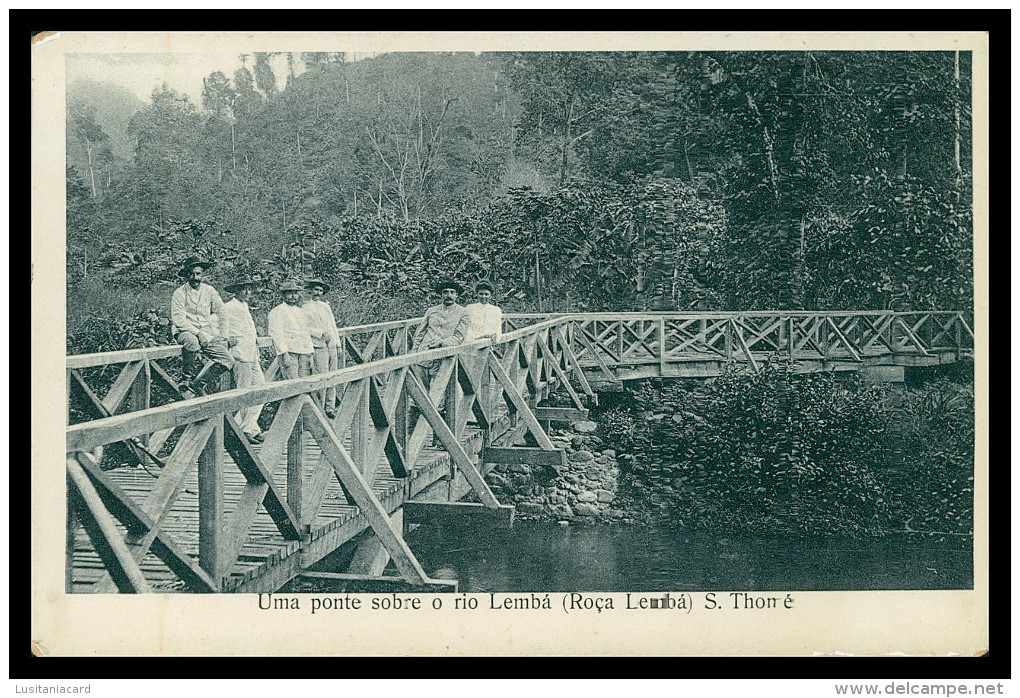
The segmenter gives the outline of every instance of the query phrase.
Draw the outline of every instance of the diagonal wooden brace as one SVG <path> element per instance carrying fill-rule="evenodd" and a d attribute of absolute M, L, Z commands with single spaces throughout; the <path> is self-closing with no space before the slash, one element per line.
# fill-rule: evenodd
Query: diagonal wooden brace
<path fill-rule="evenodd" d="M 344 447 L 314 404 L 309 418 L 304 425 L 319 445 L 323 454 L 332 465 L 338 478 L 352 498 L 354 503 L 367 518 L 374 532 L 389 553 L 404 579 L 415 585 L 424 585 L 430 580 L 398 531 L 396 531 L 390 518 Z"/>
<path fill-rule="evenodd" d="M 104 472 L 86 456 L 79 454 L 78 462 L 95 487 L 107 510 L 121 522 L 133 534 L 144 534 L 153 528 L 155 523 L 148 514 Z M 177 545 L 175 541 L 164 532 L 157 532 L 151 547 L 152 552 L 158 557 L 183 581 L 192 589 L 199 592 L 219 592 L 218 586 L 193 558 Z"/>
<path fill-rule="evenodd" d="M 271 473 L 262 462 L 259 456 L 251 447 L 241 428 L 232 415 L 228 414 L 225 416 L 224 447 L 246 479 L 247 483 L 257 486 L 265 484 L 268 488 L 262 502 L 283 537 L 288 540 L 301 540 L 300 527 L 296 518 L 273 480 Z"/>
<path fill-rule="evenodd" d="M 507 397 L 511 401 L 521 417 L 526 422 L 529 429 L 540 447 L 546 450 L 553 450 L 554 446 L 546 433 L 540 424 L 526 401 L 498 361 L 490 357 L 489 367 L 493 374 L 502 386 Z"/>
<path fill-rule="evenodd" d="M 498 507 L 499 503 L 473 461 L 469 457 L 451 429 L 442 418 L 426 392 L 424 386 L 414 373 L 408 375 L 406 387 L 410 396 L 415 402 L 456 465 L 461 470 L 483 505 L 492 508 Z"/>
<path fill-rule="evenodd" d="M 571 384 L 569 378 L 551 349 L 543 342 L 539 342 L 539 347 L 546 360 L 546 365 L 551 366 L 555 375 L 559 379 L 577 409 L 584 409 L 583 403 Z"/>
<path fill-rule="evenodd" d="M 558 344 L 579 382 L 584 393 L 589 396 L 593 396 L 594 392 L 578 360 L 569 343 L 564 336 L 561 327 L 554 327 L 551 331 L 558 341 Z"/>
<path fill-rule="evenodd" d="M 129 550 L 91 482 L 74 456 L 68 456 L 66 463 L 69 480 L 71 506 L 75 507 L 76 513 L 104 564 L 116 587 L 121 593 L 147 593 L 151 590 L 141 571 L 137 561 Z"/>
<path fill-rule="evenodd" d="M 129 532 L 125 544 L 136 562 L 140 562 L 148 552 L 159 532 L 159 529 L 184 485 L 184 480 L 193 468 L 197 465 L 196 461 L 213 432 L 215 427 L 215 418 L 189 424 L 164 467 L 156 484 L 149 494 L 141 508 L 151 519 L 152 524 L 147 531 L 136 533 Z M 96 591 L 105 592 L 112 591 L 113 580 L 107 573 L 96 584 Z"/>

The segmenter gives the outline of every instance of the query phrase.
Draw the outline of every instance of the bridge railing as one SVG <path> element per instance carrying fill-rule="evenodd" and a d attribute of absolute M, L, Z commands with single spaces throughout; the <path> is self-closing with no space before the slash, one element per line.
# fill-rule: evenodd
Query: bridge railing
<path fill-rule="evenodd" d="M 171 367 L 173 361 L 180 359 L 182 350 L 178 344 L 118 351 L 68 356 L 66 361 L 67 383 L 67 419 L 69 424 L 147 408 L 181 399 L 175 369 Z M 345 327 L 340 331 L 341 345 L 338 355 L 340 366 L 358 364 L 407 352 L 410 339 L 424 318 L 412 319 Z M 274 381 L 280 377 L 278 358 L 274 357 L 264 370 L 265 380 Z M 257 341 L 260 349 L 272 351 L 273 343 L 269 336 L 260 336 Z M 101 399 L 99 392 L 106 393 Z M 111 386 L 104 389 L 100 385 Z"/>
<path fill-rule="evenodd" d="M 869 360 L 879 364 L 884 358 L 899 363 L 937 363 L 943 359 L 954 360 L 973 353 L 974 339 L 971 321 L 964 312 L 798 312 L 685 313 L 644 314 L 640 313 L 589 313 L 573 315 L 575 344 L 580 344 L 578 356 L 584 364 L 617 365 L 660 364 L 690 362 L 745 362 L 755 367 L 765 359 L 861 364 Z"/>
<path fill-rule="evenodd" d="M 362 363 L 309 377 L 274 382 L 108 416 L 67 427 L 66 440 L 69 507 L 68 571 L 73 567 L 74 532 L 83 525 L 106 570 L 95 591 L 144 591 L 149 588 L 138 564 L 151 550 L 189 587 L 198 591 L 221 591 L 251 533 L 259 506 L 265 506 L 283 540 L 304 541 L 316 520 L 330 482 L 335 476 L 347 497 L 364 515 L 406 580 L 420 585 L 429 581 L 371 489 L 379 466 L 386 462 L 393 477 L 406 478 L 433 435 L 442 444 L 456 470 L 464 475 L 484 507 L 500 507 L 463 444 L 469 420 L 476 423 L 489 447 L 512 446 L 529 434 L 539 450 L 555 451 L 532 408 L 549 387 L 563 383 L 579 408 L 582 402 L 569 384 L 571 376 L 590 392 L 581 367 L 566 338 L 571 321 L 567 317 L 550 319 L 504 334 L 498 344 L 484 339 L 460 346 L 368 359 L 375 354 L 364 347 L 359 353 Z M 158 462 L 158 478 L 141 503 L 133 500 L 99 465 L 101 448 L 124 443 L 138 444 L 136 455 Z M 198 467 L 198 549 L 196 558 L 162 528 L 188 477 Z M 278 402 L 273 421 L 260 448 L 249 445 L 236 420 L 236 414 L 247 407 Z M 228 518 L 224 508 L 224 453 L 228 454 L 247 482 Z M 313 474 L 305 479 L 302 433 L 308 432 L 321 448 L 322 458 Z M 336 417 L 328 419 L 314 395 L 330 386 L 339 389 Z M 137 364 L 172 355 L 169 347 L 122 354 L 115 359 Z M 176 432 L 176 442 L 165 456 L 153 455 L 154 436 Z M 375 346 L 380 353 L 403 345 L 388 333 Z M 286 461 L 286 488 L 279 487 L 273 473 L 281 459 Z M 408 327 L 396 325 L 375 333 L 404 332 Z"/>

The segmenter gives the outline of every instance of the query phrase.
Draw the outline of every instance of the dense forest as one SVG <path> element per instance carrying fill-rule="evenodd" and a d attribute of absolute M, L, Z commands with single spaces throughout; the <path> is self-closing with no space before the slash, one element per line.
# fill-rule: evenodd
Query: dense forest
<path fill-rule="evenodd" d="M 286 75 L 273 74 L 282 61 L 269 54 L 246 55 L 234 75 L 212 72 L 205 80 L 199 104 L 163 85 L 144 104 L 114 86 L 101 82 L 69 86 L 67 105 L 67 232 L 68 352 L 98 351 L 169 342 L 167 308 L 179 262 L 196 251 L 219 260 L 213 284 L 236 268 L 261 275 L 267 282 L 256 298 L 256 321 L 263 322 L 276 282 L 291 274 L 316 273 L 334 285 L 331 300 L 342 324 L 420 315 L 435 277 L 449 274 L 468 284 L 484 276 L 497 282 L 499 301 L 507 310 L 866 309 L 970 309 L 972 299 L 971 58 L 967 52 L 686 52 L 682 53 L 404 53 L 350 61 L 342 54 L 288 54 Z"/>

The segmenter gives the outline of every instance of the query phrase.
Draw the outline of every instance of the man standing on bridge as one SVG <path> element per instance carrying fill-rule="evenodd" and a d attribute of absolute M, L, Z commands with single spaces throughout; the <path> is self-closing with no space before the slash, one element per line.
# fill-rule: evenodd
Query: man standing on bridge
<path fill-rule="evenodd" d="M 203 282 L 204 272 L 215 263 L 193 256 L 187 259 L 178 275 L 188 280 L 175 290 L 171 299 L 171 312 L 172 330 L 175 341 L 183 346 L 182 354 L 184 381 L 181 386 L 183 395 L 190 398 L 204 393 L 212 386 L 214 392 L 220 376 L 233 367 L 233 360 L 229 352 L 226 339 L 227 330 L 226 319 L 222 313 L 223 303 L 216 289 Z M 203 370 L 203 354 L 213 362 Z"/>
<path fill-rule="evenodd" d="M 499 341 L 502 328 L 502 313 L 499 307 L 491 303 L 493 292 L 493 287 L 488 281 L 482 280 L 475 285 L 475 292 L 478 302 L 467 305 L 465 309 L 469 317 L 470 327 L 464 341 L 469 342 L 484 338 L 492 339 L 494 343 Z"/>
<path fill-rule="evenodd" d="M 258 282 L 243 274 L 224 286 L 225 291 L 233 296 L 223 304 L 222 314 L 227 318 L 227 343 L 234 361 L 233 372 L 235 388 L 245 388 L 265 383 L 264 376 L 260 363 L 256 327 L 248 305 L 251 287 Z M 263 405 L 257 405 L 241 410 L 236 416 L 243 432 L 250 443 L 260 443 L 264 440 L 258 422 Z"/>
<path fill-rule="evenodd" d="M 305 285 L 312 297 L 301 306 L 308 318 L 314 352 L 313 357 L 313 373 L 323 373 L 338 369 L 338 350 L 340 339 L 335 318 L 330 304 L 322 299 L 323 295 L 329 291 L 329 285 L 320 278 L 314 278 L 306 281 Z M 331 419 L 335 417 L 336 387 L 332 386 L 322 391 L 319 398 L 322 402 L 326 416 Z"/>
<path fill-rule="evenodd" d="M 294 280 L 287 280 L 278 289 L 283 296 L 283 301 L 269 312 L 268 329 L 280 362 L 280 370 L 284 379 L 292 379 L 311 375 L 312 358 L 314 351 L 307 316 L 301 307 L 302 301 L 302 286 Z"/>

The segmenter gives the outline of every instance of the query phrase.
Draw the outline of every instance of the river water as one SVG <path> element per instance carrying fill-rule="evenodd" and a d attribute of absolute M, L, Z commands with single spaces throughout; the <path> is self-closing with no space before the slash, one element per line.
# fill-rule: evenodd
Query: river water
<path fill-rule="evenodd" d="M 970 537 L 891 534 L 881 538 L 817 537 L 801 538 L 679 530 L 663 525 L 608 524 L 567 526 L 545 521 L 517 521 L 509 531 L 461 524 L 419 527 L 409 534 L 408 543 L 432 578 L 458 579 L 461 592 L 588 591 L 733 590 L 748 591 L 944 589 L 972 588 L 973 569 Z"/>

